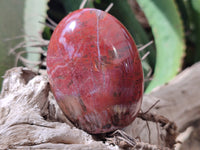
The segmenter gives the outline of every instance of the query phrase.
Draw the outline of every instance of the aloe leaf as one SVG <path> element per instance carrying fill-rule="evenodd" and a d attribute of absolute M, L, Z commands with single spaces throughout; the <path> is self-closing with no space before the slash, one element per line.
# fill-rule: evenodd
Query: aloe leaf
<path fill-rule="evenodd" d="M 195 11 L 199 13 L 200 13 L 200 0 L 191 0 L 192 5 Z"/>
<path fill-rule="evenodd" d="M 188 12 L 187 10 L 186 1 L 180 0 L 175 0 L 176 3 L 180 12 L 180 13 L 184 26 L 186 33 L 189 28 L 189 24 L 190 24 Z"/>
<path fill-rule="evenodd" d="M 196 14 L 193 7 L 192 8 L 191 0 L 183 0 L 185 1 L 180 0 L 176 0 L 178 6 L 184 23 L 184 28 L 185 28 L 187 45 L 186 54 L 185 54 L 183 67 L 191 66 L 191 65 L 197 61 L 199 60 L 197 59 L 195 59 L 199 56 L 198 53 L 198 49 L 200 49 L 196 46 L 199 45 L 200 47 L 200 43 L 198 41 L 199 38 L 197 37 L 200 35 L 198 32 L 198 23 L 197 23 L 199 20 L 197 15 L 196 17 Z"/>
<path fill-rule="evenodd" d="M 184 55 L 185 46 L 184 41 L 184 34 L 182 22 L 174 0 L 167 0 L 163 1 L 159 0 L 137 0 L 138 3 L 144 12 L 147 18 L 152 29 L 153 35 L 154 35 L 157 52 L 156 63 L 154 77 L 152 81 L 149 85 L 146 91 L 147 93 L 149 92 L 154 88 L 158 86 L 166 83 L 169 81 L 177 74 L 181 67 L 182 63 L 182 59 Z"/>
<path fill-rule="evenodd" d="M 33 43 L 34 42 L 30 41 L 30 37 L 34 37 L 36 40 L 42 38 L 42 32 L 44 28 L 45 25 L 39 22 L 45 22 L 45 18 L 47 9 L 47 6 L 48 0 L 26 0 L 24 6 L 24 31 L 26 36 L 25 39 L 27 45 L 32 45 Z M 40 54 L 31 53 L 27 53 L 27 59 L 31 61 L 39 61 L 40 59 Z M 27 47 L 26 50 L 29 51 L 34 51 L 40 48 Z M 30 66 L 31 68 L 31 65 Z"/>
<path fill-rule="evenodd" d="M 23 18 L 20 16 L 23 16 L 23 14 L 24 0 L 17 1 L 15 0 L 1 0 L 0 3 L 0 88 L 1 86 L 2 80 L 2 76 L 3 76 L 6 70 L 14 66 L 15 57 L 11 55 L 9 55 L 9 50 L 20 42 L 24 41 L 22 40 L 24 39 L 10 40 L 5 42 L 5 39 L 11 39 L 22 34 L 23 22 Z"/>
<path fill-rule="evenodd" d="M 192 0 L 190 1 L 189 1 L 191 9 L 192 15 L 191 13 L 192 17 L 192 22 L 194 26 L 193 32 L 194 36 L 195 45 L 194 60 L 195 62 L 200 61 L 200 0 Z"/>

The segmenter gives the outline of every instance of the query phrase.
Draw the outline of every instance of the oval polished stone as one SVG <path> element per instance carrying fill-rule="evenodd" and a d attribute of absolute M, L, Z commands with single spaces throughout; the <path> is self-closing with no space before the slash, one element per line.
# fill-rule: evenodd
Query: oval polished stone
<path fill-rule="evenodd" d="M 116 18 L 105 12 L 100 10 L 87 8 L 75 11 L 66 16 L 58 25 L 53 33 L 48 47 L 47 58 L 47 70 L 52 91 L 59 105 L 63 112 L 67 117 L 75 126 L 93 134 L 110 132 L 128 125 L 134 120 L 141 106 L 143 91 L 143 73 L 141 63 L 137 49 L 133 39 L 127 30 Z"/>

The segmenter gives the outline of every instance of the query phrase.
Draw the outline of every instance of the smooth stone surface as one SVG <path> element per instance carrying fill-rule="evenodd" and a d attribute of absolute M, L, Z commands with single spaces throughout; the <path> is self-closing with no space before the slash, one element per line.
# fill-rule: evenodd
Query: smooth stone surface
<path fill-rule="evenodd" d="M 112 131 L 128 125 L 135 119 L 136 115 L 140 109 L 143 91 L 143 73 L 140 58 L 135 43 L 125 27 L 115 18 L 109 14 L 100 10 L 87 8 L 75 11 L 66 16 L 57 26 L 51 38 L 47 55 L 47 70 L 52 91 L 60 107 L 64 113 L 74 125 L 90 133 L 103 133 Z"/>

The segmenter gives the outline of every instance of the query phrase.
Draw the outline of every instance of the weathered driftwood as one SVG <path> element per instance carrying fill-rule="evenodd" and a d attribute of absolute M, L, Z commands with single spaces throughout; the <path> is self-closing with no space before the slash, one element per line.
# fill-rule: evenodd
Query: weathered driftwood
<path fill-rule="evenodd" d="M 3 86 L 0 98 L 0 149 L 11 148 L 20 148 L 24 149 L 28 148 L 45 149 L 43 148 L 58 149 L 121 149 L 117 146 L 109 145 L 108 142 L 104 143 L 100 141 L 95 141 L 92 136 L 74 127 L 64 116 L 55 101 L 51 93 L 49 95 L 49 90 L 50 90 L 47 77 L 43 75 L 37 76 L 29 70 L 24 68 L 18 67 L 10 70 L 5 74 Z M 144 96 L 142 108 L 143 112 L 147 111 L 159 98 L 160 102 L 150 110 L 150 113 L 166 116 L 170 121 L 174 121 L 177 125 L 179 132 L 184 131 L 189 126 L 200 119 L 200 99 L 199 101 L 200 94 L 199 90 L 200 84 L 200 62 L 180 74 L 168 84 L 156 89 L 150 94 Z M 155 123 L 149 122 L 149 129 L 145 120 L 137 118 L 133 123 L 123 130 L 132 137 L 139 137 L 144 142 L 150 142 L 159 145 L 164 145 L 168 143 L 165 130 Z M 168 125 L 168 132 L 173 132 L 175 131 L 170 129 Z M 167 128 L 167 124 L 166 126 L 163 128 Z"/>
<path fill-rule="evenodd" d="M 78 149 L 82 148 L 89 149 L 98 148 L 115 149 L 117 148 L 111 146 L 107 146 L 101 142 L 95 142 L 92 138 L 92 136 L 78 129 L 71 127 L 65 123 L 48 121 L 43 118 L 51 113 L 48 112 L 48 99 L 49 87 L 47 78 L 44 76 L 36 76 L 30 71 L 26 69 L 20 68 L 15 68 L 10 70 L 5 74 L 3 87 L 1 95 L 0 104 L 0 149 L 11 148 L 25 148 L 29 147 L 38 148 L 59 148 L 66 144 L 63 148 L 70 149 Z M 56 120 L 56 114 L 55 117 Z"/>
<path fill-rule="evenodd" d="M 158 100 L 160 101 L 150 112 L 161 115 L 167 117 L 170 121 L 174 121 L 178 127 L 178 131 L 181 132 L 185 130 L 188 126 L 193 125 L 200 119 L 200 94 L 199 90 L 200 86 L 200 63 L 198 63 L 187 69 L 181 73 L 169 83 L 163 86 L 156 89 L 148 95 L 145 94 L 142 106 L 142 110 L 145 111 Z M 148 142 L 150 137 L 148 136 L 149 132 L 147 127 L 145 123 L 139 119 L 136 119 L 132 124 L 124 130 L 132 136 L 140 136 L 143 141 Z M 150 130 L 151 134 L 150 138 L 152 143 L 156 143 L 159 144 L 163 142 L 158 136 L 158 131 L 155 124 L 150 123 Z"/>

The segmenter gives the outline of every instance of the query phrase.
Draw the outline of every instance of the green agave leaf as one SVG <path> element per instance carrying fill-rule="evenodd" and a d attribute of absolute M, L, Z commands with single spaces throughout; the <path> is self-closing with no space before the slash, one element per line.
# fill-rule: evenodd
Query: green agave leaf
<path fill-rule="evenodd" d="M 187 31 L 189 29 L 189 25 L 190 23 L 188 14 L 187 7 L 185 3 L 186 3 L 186 1 L 180 0 L 175 0 L 176 3 L 180 12 L 181 17 L 183 22 L 185 31 Z"/>
<path fill-rule="evenodd" d="M 178 6 L 183 20 L 186 34 L 187 47 L 186 51 L 186 55 L 184 59 L 184 66 L 182 67 L 186 67 L 189 66 L 198 61 L 200 61 L 200 0 L 176 0 Z"/>
<path fill-rule="evenodd" d="M 24 6 L 24 31 L 26 36 L 25 39 L 27 45 L 32 45 L 33 43 L 34 42 L 30 41 L 30 37 L 34 37 L 36 39 L 41 39 L 42 37 L 42 32 L 45 26 L 45 25 L 40 22 L 45 22 L 47 7 L 48 0 L 26 0 Z M 40 60 L 40 54 L 31 53 L 27 53 L 27 59 L 31 61 L 36 61 Z M 31 47 L 27 47 L 26 50 L 29 51 L 35 51 L 40 48 Z M 31 68 L 31 65 L 30 66 Z"/>
<path fill-rule="evenodd" d="M 195 11 L 198 11 L 196 12 L 200 13 L 200 0 L 191 0 L 192 5 Z"/>
<path fill-rule="evenodd" d="M 24 0 L 17 1 L 15 0 L 1 0 L 0 3 L 0 87 L 1 89 L 2 77 L 6 70 L 14 66 L 15 58 L 14 56 L 10 55 L 9 54 L 9 49 L 10 49 L 19 43 L 23 41 L 23 39 L 11 40 L 5 42 L 5 39 L 9 38 L 10 39 L 23 34 L 22 32 L 23 24 L 23 17 L 22 19 L 23 14 Z"/>
<path fill-rule="evenodd" d="M 127 1 L 128 0 L 109 0 L 103 1 L 105 0 L 98 1 L 100 0 L 96 0 L 95 2 L 94 0 L 94 6 L 99 9 L 105 10 L 111 2 L 112 3 L 114 4 L 110 11 L 108 12 L 120 20 L 123 24 L 129 31 L 133 37 L 137 45 L 145 44 L 149 42 L 150 41 L 147 34 L 137 20 L 130 6 Z M 142 57 L 147 51 L 150 51 L 150 56 L 142 62 L 144 72 L 144 76 L 146 76 L 153 66 L 154 64 L 154 57 L 152 57 L 155 53 L 154 47 L 152 45 L 148 47 L 143 51 L 139 53 Z M 146 83 L 145 87 L 146 87 L 148 83 Z M 149 64 L 151 64 L 151 68 L 150 66 Z"/>
<path fill-rule="evenodd" d="M 191 15 L 192 19 L 192 22 L 194 26 L 194 32 L 193 32 L 195 40 L 195 47 L 194 60 L 195 62 L 200 61 L 200 0 L 193 0 L 189 1 L 191 9 L 192 17 Z"/>
<path fill-rule="evenodd" d="M 156 63 L 153 81 L 150 83 L 146 91 L 147 93 L 149 92 L 154 88 L 158 86 L 168 82 L 170 80 L 177 74 L 180 69 L 182 64 L 182 60 L 184 53 L 185 46 L 184 43 L 184 35 L 182 22 L 174 0 L 137 0 L 138 3 L 144 12 L 151 26 L 155 41 L 157 52 Z"/>

